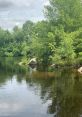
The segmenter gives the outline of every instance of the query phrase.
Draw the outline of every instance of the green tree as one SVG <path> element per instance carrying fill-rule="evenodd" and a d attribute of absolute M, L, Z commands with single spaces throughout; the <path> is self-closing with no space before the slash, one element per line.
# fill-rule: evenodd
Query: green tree
<path fill-rule="evenodd" d="M 50 1 L 50 5 L 46 6 L 45 7 L 45 15 L 49 21 L 53 22 L 54 23 L 56 24 L 54 25 L 58 25 L 62 24 L 65 30 L 65 31 L 69 32 L 67 31 L 73 31 L 77 29 L 77 28 L 82 26 L 82 21 L 81 23 L 82 19 L 82 4 L 81 0 L 48 0 Z"/>

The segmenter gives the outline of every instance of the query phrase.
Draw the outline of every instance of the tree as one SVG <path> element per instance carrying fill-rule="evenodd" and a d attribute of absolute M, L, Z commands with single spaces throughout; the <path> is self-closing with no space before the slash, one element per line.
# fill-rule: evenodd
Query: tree
<path fill-rule="evenodd" d="M 32 49 L 34 53 L 34 56 L 36 56 L 38 60 L 42 63 L 46 64 L 50 64 L 51 60 L 51 57 L 53 53 L 54 43 L 55 45 L 54 40 L 54 36 L 52 32 L 50 32 L 50 28 L 49 23 L 45 21 L 40 21 L 42 22 L 38 22 L 35 26 L 34 34 L 32 40 Z"/>
<path fill-rule="evenodd" d="M 50 1 L 50 5 L 46 6 L 45 7 L 45 15 L 47 19 L 51 22 L 55 23 L 55 25 L 59 25 L 62 24 L 65 30 L 65 31 L 69 32 L 67 31 L 73 31 L 77 29 L 77 28 L 82 26 L 82 4 L 81 0 L 48 0 Z"/>
<path fill-rule="evenodd" d="M 65 59 L 68 64 L 71 63 L 73 63 L 75 56 L 75 54 L 73 44 L 73 40 L 70 35 L 65 33 L 63 39 L 62 43 L 61 44 L 61 48 L 60 46 L 61 50 L 60 53 L 61 51 L 61 59 L 64 58 L 64 61 Z"/>
<path fill-rule="evenodd" d="M 24 40 L 28 42 L 27 43 L 31 42 L 32 38 L 32 36 L 31 38 L 34 28 L 34 23 L 31 21 L 30 20 L 26 21 L 23 25 L 22 29 L 23 29 L 24 36 Z"/>

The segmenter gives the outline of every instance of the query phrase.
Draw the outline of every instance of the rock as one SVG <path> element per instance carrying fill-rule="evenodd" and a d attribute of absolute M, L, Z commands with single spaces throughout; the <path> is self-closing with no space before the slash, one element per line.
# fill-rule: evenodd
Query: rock
<path fill-rule="evenodd" d="M 18 63 L 21 67 L 23 64 L 23 62 Z"/>
<path fill-rule="evenodd" d="M 49 67 L 54 68 L 58 68 L 61 67 L 57 64 L 53 64 Z"/>
<path fill-rule="evenodd" d="M 24 64 L 24 66 L 28 64 L 24 62 L 19 62 L 18 64 L 19 66 L 23 66 Z"/>
<path fill-rule="evenodd" d="M 49 66 L 52 68 L 55 68 L 55 64 L 53 64 Z"/>
<path fill-rule="evenodd" d="M 78 70 L 78 72 L 82 74 L 82 68 L 81 66 Z"/>
<path fill-rule="evenodd" d="M 55 64 L 52 64 L 51 67 L 55 67 Z"/>
<path fill-rule="evenodd" d="M 29 62 L 28 65 L 34 68 L 37 64 L 36 58 L 32 58 Z"/>

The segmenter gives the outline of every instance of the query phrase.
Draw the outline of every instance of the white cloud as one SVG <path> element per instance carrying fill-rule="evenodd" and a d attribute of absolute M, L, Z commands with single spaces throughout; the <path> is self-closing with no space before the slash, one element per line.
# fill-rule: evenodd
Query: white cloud
<path fill-rule="evenodd" d="M 49 5 L 49 0 L 43 0 L 43 2 L 44 4 L 42 5 Z"/>
<path fill-rule="evenodd" d="M 0 0 L 0 20 L 1 18 L 0 22 L 0 26 L 4 28 L 9 28 L 7 29 L 12 28 L 13 28 L 13 26 L 17 25 L 21 25 L 27 20 L 31 20 L 35 21 L 44 19 L 43 11 L 44 5 L 45 5 L 49 4 L 48 0 L 15 0 L 17 1 L 13 0 Z"/>
<path fill-rule="evenodd" d="M 34 1 L 36 0 L 15 0 L 17 1 L 13 0 L 0 0 L 0 8 L 6 9 L 4 8 L 14 7 L 12 6 L 17 7 L 29 7 L 33 5 L 34 4 L 36 4 L 34 3 L 38 1 L 39 0 Z"/>

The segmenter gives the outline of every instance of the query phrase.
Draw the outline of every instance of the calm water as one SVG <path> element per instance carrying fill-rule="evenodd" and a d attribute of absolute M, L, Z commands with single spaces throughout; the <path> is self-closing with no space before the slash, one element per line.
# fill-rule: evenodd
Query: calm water
<path fill-rule="evenodd" d="M 17 61 L 20 61 L 16 58 L 12 59 L 13 58 L 0 58 L 0 117 L 82 117 L 82 75 L 79 74 L 75 71 L 77 70 L 71 70 L 67 69 L 63 70 L 59 69 L 60 70 L 54 70 L 53 72 L 49 72 L 45 71 L 42 72 L 35 69 L 27 68 L 24 67 L 24 68 L 17 65 Z"/>

